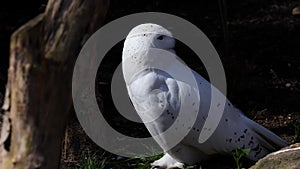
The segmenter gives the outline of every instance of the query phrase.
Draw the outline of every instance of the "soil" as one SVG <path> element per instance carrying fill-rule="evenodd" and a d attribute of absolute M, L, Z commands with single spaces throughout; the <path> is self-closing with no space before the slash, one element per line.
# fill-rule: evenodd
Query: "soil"
<path fill-rule="evenodd" d="M 169 1 L 142 1 L 138 0 L 124 1 L 112 0 L 106 23 L 123 16 L 134 13 L 152 11 L 174 14 L 187 20 L 194 24 L 204 32 L 212 42 L 220 56 L 226 73 L 228 98 L 249 117 L 266 127 L 291 143 L 299 142 L 295 133 L 300 125 L 300 108 L 299 104 L 300 96 L 300 17 L 292 16 L 292 10 L 300 1 L 288 0 L 250 0 L 240 1 L 236 0 L 226 1 L 227 21 L 227 31 L 223 28 L 220 12 L 220 5 L 216 2 L 207 2 L 191 1 L 185 2 L 177 0 Z M 96 84 L 98 103 L 108 122 L 119 132 L 136 137 L 147 137 L 148 133 L 142 124 L 137 124 L 129 121 L 119 115 L 111 100 L 110 91 L 110 83 L 113 72 L 121 60 L 122 42 L 120 42 L 108 53 L 99 69 Z M 0 10 L 0 92 L 4 93 L 7 75 L 9 52 L 9 39 L 13 31 L 45 9 L 46 0 L 39 0 L 31 4 L 24 1 L 10 2 L 6 5 L 1 5 Z M 83 152 L 102 154 L 103 150 L 91 141 L 85 134 L 77 120 L 74 114 L 68 126 L 66 139 L 64 145 L 62 161 L 64 166 L 75 166 L 80 163 Z M 218 157 L 202 163 L 202 169 L 219 168 L 223 169 L 236 168 L 232 157 Z M 184 44 L 178 44 L 179 52 L 191 54 L 190 56 L 182 58 L 187 64 L 206 77 L 205 69 L 202 64 Z M 129 163 L 109 163 L 108 168 L 134 168 L 128 167 Z M 244 160 L 244 167 L 248 167 L 254 163 Z"/>

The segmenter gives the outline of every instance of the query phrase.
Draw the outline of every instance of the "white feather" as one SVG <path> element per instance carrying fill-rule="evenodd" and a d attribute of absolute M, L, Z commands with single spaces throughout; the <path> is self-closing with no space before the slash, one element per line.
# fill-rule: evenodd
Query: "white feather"
<path fill-rule="evenodd" d="M 189 164 L 200 162 L 216 154 L 228 154 L 238 147 L 243 148 L 250 148 L 251 152 L 247 157 L 252 160 L 256 160 L 277 149 L 286 145 L 287 142 L 245 116 L 228 101 L 222 93 L 201 76 L 176 58 L 174 50 L 175 41 L 172 37 L 172 33 L 160 26 L 155 24 L 143 24 L 134 28 L 127 37 L 124 44 L 122 60 L 123 72 L 128 91 L 129 96 L 137 112 L 145 124 L 151 134 L 162 148 L 173 158 L 179 162 L 183 162 Z M 216 120 L 212 117 L 207 118 L 210 106 L 213 112 L 220 104 L 225 99 L 225 108 L 223 114 L 216 114 L 213 116 L 220 116 L 221 121 Z M 203 142 L 199 141 L 200 133 L 211 134 L 208 140 Z M 161 166 L 165 166 L 167 163 L 165 159 L 170 159 L 165 157 L 164 160 L 160 160 Z M 211 103 L 212 93 L 215 94 Z M 213 126 L 216 126 L 215 131 Z"/>

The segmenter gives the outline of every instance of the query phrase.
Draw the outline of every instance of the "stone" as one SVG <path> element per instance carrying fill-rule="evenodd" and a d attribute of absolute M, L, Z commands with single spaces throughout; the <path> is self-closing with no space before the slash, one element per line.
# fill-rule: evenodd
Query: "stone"
<path fill-rule="evenodd" d="M 272 153 L 261 159 L 253 166 L 250 169 L 295 169 L 299 169 L 300 167 L 300 143 L 296 143 L 296 144 L 291 145 L 280 150 Z"/>
<path fill-rule="evenodd" d="M 292 13 L 295 17 L 296 15 L 299 16 L 300 14 L 300 6 L 295 6 L 297 7 L 293 8 Z"/>

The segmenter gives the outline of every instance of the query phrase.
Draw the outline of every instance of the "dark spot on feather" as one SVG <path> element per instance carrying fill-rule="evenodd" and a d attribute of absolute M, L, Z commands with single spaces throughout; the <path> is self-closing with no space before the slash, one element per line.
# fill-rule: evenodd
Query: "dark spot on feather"
<path fill-rule="evenodd" d="M 259 151 L 256 152 L 254 156 L 254 157 L 258 157 L 256 156 L 259 155 L 261 153 L 262 149 L 262 148 L 260 148 Z"/>
<path fill-rule="evenodd" d="M 247 132 L 248 129 L 245 129 L 244 132 L 244 133 L 248 133 Z"/>
<path fill-rule="evenodd" d="M 249 147 L 252 143 L 253 146 L 254 142 L 252 141 L 251 140 L 248 144 Z"/>
<path fill-rule="evenodd" d="M 256 147 L 251 150 L 255 151 L 258 151 L 260 146 L 259 145 L 258 143 Z"/>

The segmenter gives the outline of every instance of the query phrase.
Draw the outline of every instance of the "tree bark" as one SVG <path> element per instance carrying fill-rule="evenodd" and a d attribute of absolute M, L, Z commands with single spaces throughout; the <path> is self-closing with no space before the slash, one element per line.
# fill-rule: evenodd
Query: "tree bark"
<path fill-rule="evenodd" d="M 41 14 L 27 23 L 14 33 L 11 38 L 10 57 L 9 69 L 5 100 L 3 107 L 5 114 L 0 138 L 0 169 L 35 169 L 39 168 L 48 169 L 54 169 L 59 167 L 61 152 L 61 144 L 72 102 L 71 95 L 71 84 L 73 68 L 76 59 L 82 45 L 89 36 L 100 27 L 108 8 L 109 0 L 49 0 L 45 13 Z"/>

